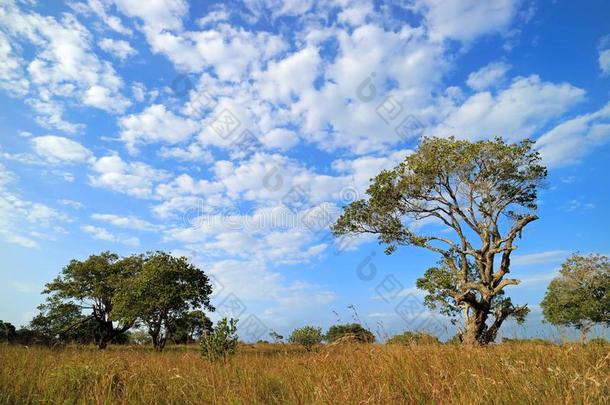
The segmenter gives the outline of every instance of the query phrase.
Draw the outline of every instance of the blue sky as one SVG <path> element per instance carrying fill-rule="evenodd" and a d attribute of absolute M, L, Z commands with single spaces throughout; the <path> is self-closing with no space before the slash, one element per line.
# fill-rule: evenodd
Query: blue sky
<path fill-rule="evenodd" d="M 407 247 L 388 257 L 373 239 L 333 240 L 326 229 L 343 205 L 363 196 L 369 181 L 380 169 L 393 167 L 415 148 L 421 136 L 453 136 L 474 140 L 502 136 L 510 142 L 532 137 L 549 168 L 549 183 L 541 195 L 539 219 L 525 231 L 513 261 L 513 273 L 524 282 L 507 290 L 517 303 L 528 303 L 532 309 L 526 328 L 508 325 L 506 335 L 534 336 L 553 333 L 542 323 L 538 303 L 561 262 L 573 251 L 610 253 L 608 156 L 610 128 L 610 5 L 603 1 L 464 1 L 417 0 L 400 2 L 332 1 L 249 1 L 224 3 L 151 0 L 92 0 L 49 2 L 4 0 L 0 6 L 0 217 L 0 318 L 19 325 L 27 323 L 42 300 L 40 290 L 71 260 L 109 249 L 124 254 L 160 249 L 187 256 L 213 277 L 217 286 L 214 302 L 221 313 L 238 315 L 251 328 L 241 330 L 245 338 L 258 336 L 272 329 L 285 333 L 304 324 L 328 325 L 353 319 L 353 304 L 362 323 L 389 333 L 416 328 L 436 330 L 447 321 L 421 308 L 422 294 L 413 287 L 416 279 L 438 259 L 431 253 Z M 435 224 L 416 224 L 434 230 Z"/>

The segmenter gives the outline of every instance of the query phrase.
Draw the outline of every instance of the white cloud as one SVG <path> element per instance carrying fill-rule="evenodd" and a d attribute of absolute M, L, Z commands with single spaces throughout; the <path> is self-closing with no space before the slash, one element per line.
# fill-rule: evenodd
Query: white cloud
<path fill-rule="evenodd" d="M 94 226 L 90 225 L 82 225 L 81 229 L 95 239 L 111 242 L 124 244 L 130 246 L 137 246 L 141 243 L 138 238 L 124 235 L 116 235 L 111 233 L 104 228 Z"/>
<path fill-rule="evenodd" d="M 111 214 L 107 214 L 95 213 L 90 216 L 94 220 L 106 222 L 114 226 L 129 229 L 151 232 L 159 231 L 162 227 L 143 220 L 134 216 L 122 216 Z"/>
<path fill-rule="evenodd" d="M 501 32 L 507 28 L 515 16 L 519 0 L 496 0 L 490 1 L 468 0 L 418 0 L 415 5 L 424 13 L 430 37 L 434 40 L 455 39 L 463 41 L 470 41 L 483 34 Z"/>
<path fill-rule="evenodd" d="M 515 255 L 511 256 L 511 264 L 515 266 L 524 266 L 558 262 L 563 260 L 569 256 L 571 252 L 564 250 L 553 250 L 551 251 L 541 252 L 529 254 Z"/>
<path fill-rule="evenodd" d="M 87 4 L 79 3 L 75 4 L 78 10 L 82 10 L 86 12 L 92 12 L 97 15 L 100 19 L 112 29 L 120 34 L 129 35 L 132 33 L 130 29 L 126 28 L 118 17 L 113 15 L 109 15 L 106 10 L 106 6 L 108 5 L 108 2 L 104 0 L 87 0 Z"/>
<path fill-rule="evenodd" d="M 188 11 L 188 2 L 181 0 L 150 0 L 146 2 L 146 7 L 142 7 L 141 1 L 137 0 L 113 0 L 117 7 L 125 14 L 129 16 L 141 19 L 147 27 L 156 31 L 171 30 L 177 29 L 178 30 L 182 28 L 182 18 Z"/>
<path fill-rule="evenodd" d="M 276 148 L 282 150 L 287 150 L 293 147 L 298 143 L 299 139 L 295 132 L 287 129 L 281 128 L 275 128 L 259 137 L 260 142 L 264 145 L 269 148 Z"/>
<path fill-rule="evenodd" d="M 141 162 L 125 162 L 117 154 L 111 154 L 106 156 L 99 158 L 90 166 L 95 174 L 89 175 L 89 181 L 92 186 L 105 188 L 137 197 L 142 198 L 150 197 L 155 184 L 168 178 L 168 174 L 164 171 L 153 168 Z"/>
<path fill-rule="evenodd" d="M 64 13 L 60 19 L 22 11 L 11 1 L 0 6 L 0 22 L 14 43 L 25 42 L 34 49 L 34 56 L 27 66 L 31 88 L 37 92 L 27 100 L 41 116 L 40 122 L 47 126 L 73 132 L 75 129 L 61 119 L 62 106 L 66 98 L 74 98 L 81 101 L 85 104 L 107 110 L 110 102 L 100 103 L 87 92 L 96 86 L 104 88 L 104 99 L 113 100 L 116 104 L 110 111 L 118 110 L 128 103 L 120 93 L 123 84 L 110 63 L 100 60 L 91 48 L 91 33 L 71 13 Z M 101 92 L 97 90 L 98 97 Z"/>
<path fill-rule="evenodd" d="M 80 163 L 87 162 L 92 156 L 91 152 L 79 143 L 70 139 L 63 137 L 49 135 L 31 138 L 30 143 L 31 141 L 34 150 L 37 154 L 51 163 Z"/>
<path fill-rule="evenodd" d="M 109 53 L 113 55 L 122 61 L 128 58 L 128 57 L 137 53 L 137 51 L 131 47 L 128 41 L 122 40 L 116 40 L 109 38 L 103 38 L 99 43 L 100 48 Z"/>
<path fill-rule="evenodd" d="M 536 146 L 540 151 L 545 163 L 551 167 L 556 167 L 579 163 L 583 157 L 595 147 L 606 142 L 610 136 L 610 102 L 597 111 L 592 113 L 580 115 L 575 118 L 562 122 L 552 129 L 541 136 L 536 142 Z"/>
<path fill-rule="evenodd" d="M 142 112 L 138 114 L 133 114 L 123 117 L 118 121 L 121 128 L 120 136 L 121 140 L 125 142 L 128 149 L 133 153 L 136 149 L 137 143 L 141 142 L 145 143 L 162 142 L 173 144 L 179 143 L 188 139 L 198 128 L 197 123 L 189 119 L 180 117 L 169 111 L 162 105 L 156 104 L 147 108 Z"/>
<path fill-rule="evenodd" d="M 38 239 L 53 239 L 53 235 L 64 231 L 57 223 L 69 220 L 64 214 L 46 205 L 36 202 L 29 201 L 22 198 L 18 195 L 7 190 L 6 187 L 15 181 L 17 177 L 6 169 L 0 163 L 0 210 L 3 214 L 0 218 L 0 239 L 7 243 L 16 244 L 26 248 L 39 248 Z"/>
<path fill-rule="evenodd" d="M 17 96 L 23 96 L 27 94 L 29 89 L 29 82 L 25 77 L 23 68 L 24 61 L 14 54 L 12 47 L 7 36 L 0 32 L 0 88 L 8 91 L 8 92 Z"/>
<path fill-rule="evenodd" d="M 162 147 L 159 151 L 159 156 L 166 158 L 173 158 L 184 161 L 197 162 L 209 164 L 213 162 L 214 160 L 213 154 L 208 150 L 196 143 L 193 143 L 184 148 L 178 147 L 169 148 L 167 147 Z"/>
<path fill-rule="evenodd" d="M 542 81 L 537 75 L 515 78 L 509 87 L 501 90 L 494 94 L 490 92 L 479 92 L 471 96 L 460 105 L 452 105 L 446 108 L 445 117 L 440 125 L 428 131 L 428 135 L 439 136 L 455 135 L 460 138 L 482 139 L 497 136 L 502 136 L 511 141 L 519 140 L 528 137 L 532 137 L 551 120 L 559 118 L 572 107 L 584 100 L 585 96 L 585 91 L 566 83 L 556 84 Z"/>
<path fill-rule="evenodd" d="M 509 64 L 502 62 L 493 62 L 472 73 L 468 76 L 467 83 L 471 88 L 477 91 L 485 90 L 491 87 L 499 87 L 505 77 L 506 73 L 510 68 Z"/>

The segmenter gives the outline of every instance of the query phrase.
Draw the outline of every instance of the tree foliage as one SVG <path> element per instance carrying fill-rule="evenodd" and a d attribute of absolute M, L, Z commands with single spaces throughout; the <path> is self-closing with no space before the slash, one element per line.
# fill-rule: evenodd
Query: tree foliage
<path fill-rule="evenodd" d="M 541 305 L 545 319 L 552 324 L 575 327 L 581 331 L 581 337 L 584 341 L 589 330 L 596 324 L 610 325 L 610 261 L 607 256 L 593 254 L 586 256 L 574 254 L 562 264 L 559 276 L 553 279 L 549 285 Z"/>
<path fill-rule="evenodd" d="M 116 294 L 113 315 L 118 319 L 128 322 L 133 319 L 139 319 L 146 325 L 156 350 L 161 351 L 170 337 L 180 328 L 192 325 L 196 318 L 188 319 L 189 311 L 203 307 L 209 310 L 214 311 L 209 299 L 212 292 L 212 287 L 206 274 L 188 261 L 185 257 L 175 257 L 167 253 L 159 251 L 146 257 L 140 271 L 132 277 L 126 280 Z"/>
<path fill-rule="evenodd" d="M 321 328 L 312 326 L 305 326 L 300 328 L 295 329 L 291 334 L 289 338 L 289 342 L 294 344 L 298 344 L 304 346 L 307 351 L 311 351 L 314 346 L 321 343 L 323 338 Z"/>
<path fill-rule="evenodd" d="M 142 256 L 132 256 L 121 258 L 116 254 L 108 252 L 104 252 L 99 255 L 92 255 L 84 261 L 73 260 L 63 269 L 58 277 L 48 284 L 43 292 L 48 295 L 47 304 L 41 308 L 43 312 L 33 325 L 42 328 L 48 328 L 48 332 L 60 334 L 69 329 L 90 319 L 94 321 L 99 335 L 98 346 L 102 349 L 106 347 L 109 342 L 124 334 L 135 323 L 135 317 L 120 320 L 112 316 L 115 300 L 115 292 L 140 270 L 142 263 Z"/>
<path fill-rule="evenodd" d="M 350 324 L 334 325 L 329 328 L 326 335 L 326 340 L 329 342 L 333 342 L 339 339 L 348 337 L 357 342 L 364 343 L 372 343 L 375 341 L 375 337 L 373 333 L 361 325 L 357 323 L 352 323 Z"/>
<path fill-rule="evenodd" d="M 182 317 L 176 319 L 173 323 L 171 333 L 171 340 L 177 344 L 187 344 L 195 341 L 205 334 L 210 334 L 213 330 L 213 322 L 207 317 L 203 311 L 199 310 L 195 310 L 189 312 Z"/>
<path fill-rule="evenodd" d="M 427 304 L 439 305 L 451 313 L 461 312 L 465 322 L 461 335 L 467 344 L 484 344 L 494 340 L 501 325 L 509 317 L 524 318 L 527 306 L 516 306 L 507 298 L 496 298 L 502 295 L 505 287 L 518 284 L 518 280 L 506 277 L 510 270 L 510 255 L 516 248 L 515 241 L 528 224 L 536 220 L 537 192 L 547 174 L 538 152 L 533 149 L 533 142 L 528 140 L 509 145 L 500 139 L 471 142 L 465 140 L 429 138 L 423 140 L 416 152 L 406 157 L 404 161 L 392 170 L 384 170 L 373 180 L 367 191 L 368 198 L 355 201 L 346 207 L 332 229 L 335 235 L 371 233 L 377 235 L 380 242 L 386 246 L 386 253 L 391 254 L 398 246 L 409 245 L 428 249 L 440 255 L 441 265 L 427 271 L 419 285 L 428 292 Z M 422 233 L 422 221 L 428 221 L 449 229 L 452 233 L 448 234 L 438 229 L 433 233 Z"/>
<path fill-rule="evenodd" d="M 10 343 L 14 341 L 17 335 L 15 326 L 8 322 L 0 320 L 0 343 L 4 342 L 9 343 Z"/>
<path fill-rule="evenodd" d="M 203 356 L 211 360 L 226 359 L 236 353 L 238 341 L 237 330 L 237 320 L 224 318 L 219 320 L 214 328 L 212 333 L 204 333 L 200 341 L 201 352 Z"/>

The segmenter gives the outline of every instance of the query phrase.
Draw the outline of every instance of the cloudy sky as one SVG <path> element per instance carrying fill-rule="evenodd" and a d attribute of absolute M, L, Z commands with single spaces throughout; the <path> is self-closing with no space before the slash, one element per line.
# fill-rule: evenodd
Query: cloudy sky
<path fill-rule="evenodd" d="M 515 327 L 510 333 L 541 334 L 539 303 L 547 284 L 563 259 L 573 251 L 610 253 L 608 160 L 610 127 L 610 5 L 606 1 L 456 0 L 414 0 L 379 2 L 341 0 L 220 2 L 173 0 L 103 0 L 51 1 L 1 0 L 0 15 L 0 319 L 25 325 L 42 299 L 39 292 L 70 260 L 107 250 L 125 254 L 160 249 L 187 256 L 215 279 L 218 313 L 238 316 L 251 327 L 241 333 L 252 338 L 310 323 L 326 326 L 338 320 L 349 321 L 356 315 L 371 328 L 390 332 L 421 327 L 432 329 L 443 319 L 421 312 L 421 294 L 414 287 L 415 279 L 437 260 L 434 255 L 407 247 L 388 257 L 372 239 L 333 239 L 326 230 L 342 206 L 362 196 L 370 178 L 383 168 L 393 167 L 415 148 L 421 136 L 454 136 L 474 140 L 502 136 L 510 142 L 532 137 L 550 170 L 549 183 L 541 195 L 540 220 L 529 226 L 519 244 L 513 272 L 525 282 L 509 291 L 517 303 L 529 303 L 533 310 L 527 332 Z M 417 224 L 435 231 L 435 224 Z"/>

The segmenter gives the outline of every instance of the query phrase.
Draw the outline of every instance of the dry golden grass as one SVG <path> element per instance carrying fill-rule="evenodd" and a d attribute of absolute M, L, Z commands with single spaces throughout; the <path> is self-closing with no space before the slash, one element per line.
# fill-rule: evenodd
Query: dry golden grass
<path fill-rule="evenodd" d="M 0 346 L 0 403 L 15 404 L 42 403 L 71 404 L 182 403 L 263 404 L 284 403 L 315 404 L 474 403 L 547 403 L 558 404 L 589 403 L 607 403 L 610 396 L 610 348 L 604 345 L 568 346 L 540 345 L 523 343 L 472 349 L 466 349 L 456 346 L 417 346 L 349 345 L 321 348 L 310 354 L 289 345 L 242 346 L 234 358 L 226 362 L 211 363 L 201 357 L 196 349 L 171 348 L 160 355 L 144 348 L 113 347 L 103 353 L 91 348 L 74 347 L 55 350 L 33 347 Z"/>

